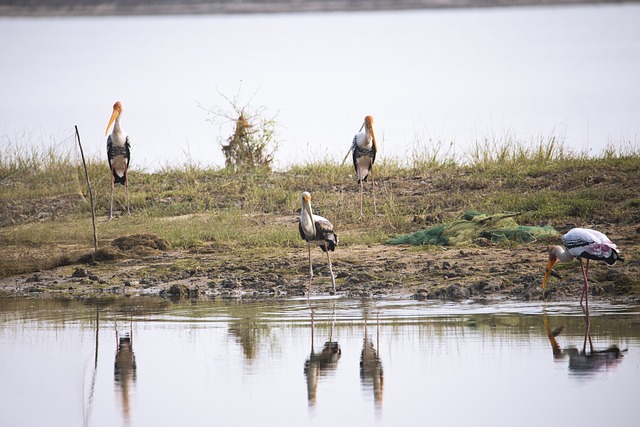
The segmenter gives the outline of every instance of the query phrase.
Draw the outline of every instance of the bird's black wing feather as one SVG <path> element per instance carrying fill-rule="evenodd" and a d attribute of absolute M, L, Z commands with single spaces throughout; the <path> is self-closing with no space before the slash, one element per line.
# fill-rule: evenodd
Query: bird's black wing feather
<path fill-rule="evenodd" d="M 112 165 L 111 164 L 113 156 L 112 153 L 113 144 L 112 143 L 111 136 L 109 135 L 107 139 L 107 154 L 110 170 Z"/>
<path fill-rule="evenodd" d="M 579 237 L 571 236 L 567 237 L 565 234 L 562 239 L 563 243 L 567 249 L 571 249 L 580 247 L 584 247 L 588 246 L 591 242 L 580 238 Z"/>
<path fill-rule="evenodd" d="M 357 175 L 358 174 L 357 165 L 357 159 L 358 155 L 356 153 L 358 148 L 357 143 L 357 136 L 358 135 L 354 136 L 352 143 L 352 155 L 353 163 L 356 174 Z"/>
<path fill-rule="evenodd" d="M 131 145 L 130 143 L 129 136 L 127 136 L 125 142 L 125 157 L 127 161 L 127 169 L 128 169 L 130 161 L 130 149 Z"/>
<path fill-rule="evenodd" d="M 338 238 L 334 231 L 331 223 L 323 221 L 318 221 L 315 223 L 316 227 L 316 236 L 317 240 L 324 241 L 325 245 L 320 245 L 321 249 L 326 252 L 327 250 L 334 251 L 335 247 L 338 243 Z"/>
<path fill-rule="evenodd" d="M 300 235 L 303 240 L 307 240 L 307 238 L 305 234 L 303 229 L 302 224 L 303 223 L 299 222 L 299 231 Z"/>

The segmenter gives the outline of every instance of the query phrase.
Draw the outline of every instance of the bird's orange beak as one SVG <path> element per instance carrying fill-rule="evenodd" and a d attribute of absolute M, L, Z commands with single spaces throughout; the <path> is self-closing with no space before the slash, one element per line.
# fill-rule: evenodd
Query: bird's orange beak
<path fill-rule="evenodd" d="M 113 111 L 111 116 L 107 127 L 105 132 L 105 136 L 108 135 L 109 130 L 111 126 L 115 120 L 119 115 L 121 111 L 121 107 L 119 103 L 116 103 L 113 108 Z"/>
<path fill-rule="evenodd" d="M 551 273 L 552 269 L 558 259 L 550 257 L 547 264 L 545 274 L 543 278 L 542 286 L 543 292 L 546 288 L 546 284 L 550 273 Z"/>
<path fill-rule="evenodd" d="M 370 131 L 372 138 L 372 142 L 374 151 L 377 153 L 377 147 L 375 135 L 372 127 L 371 126 Z"/>
<path fill-rule="evenodd" d="M 364 121 L 359 131 L 363 131 L 361 130 L 366 127 L 369 132 L 370 132 L 372 139 L 373 147 L 376 153 L 377 151 L 377 146 L 374 132 L 373 127 L 373 117 L 371 116 L 366 116 Z"/>

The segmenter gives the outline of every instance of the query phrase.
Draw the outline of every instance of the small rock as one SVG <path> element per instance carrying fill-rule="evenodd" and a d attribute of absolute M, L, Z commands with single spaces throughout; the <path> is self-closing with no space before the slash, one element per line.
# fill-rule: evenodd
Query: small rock
<path fill-rule="evenodd" d="M 25 282 L 38 282 L 42 281 L 42 279 L 39 274 L 34 274 L 25 280 L 27 281 Z"/>
<path fill-rule="evenodd" d="M 240 282 L 238 280 L 232 279 L 223 279 L 220 283 L 220 287 L 224 289 L 233 289 L 240 288 L 241 286 Z"/>
<path fill-rule="evenodd" d="M 80 278 L 83 277 L 87 277 L 88 275 L 87 271 L 85 269 L 81 268 L 76 268 L 72 275 L 72 277 Z"/>

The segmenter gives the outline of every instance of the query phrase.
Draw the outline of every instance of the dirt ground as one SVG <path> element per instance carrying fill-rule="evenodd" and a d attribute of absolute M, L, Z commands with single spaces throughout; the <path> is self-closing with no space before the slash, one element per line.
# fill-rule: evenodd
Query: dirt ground
<path fill-rule="evenodd" d="M 286 249 L 277 253 L 236 254 L 222 248 L 210 247 L 196 251 L 173 250 L 166 247 L 160 237 L 148 236 L 133 236 L 99 252 L 96 260 L 86 259 L 52 269 L 0 279 L 0 296 L 47 298 L 78 298 L 121 295 L 126 297 L 137 296 L 159 296 L 167 298 L 280 298 L 306 295 L 309 282 L 307 249 Z M 536 242 L 524 245 L 508 246 L 479 241 L 464 247 L 436 247 L 394 246 L 386 244 L 339 246 L 331 255 L 338 295 L 351 298 L 394 296 L 419 299 L 464 300 L 498 300 L 502 299 L 539 300 L 542 295 L 541 282 L 548 256 L 548 242 Z M 614 301 L 640 302 L 638 279 L 640 275 L 640 260 L 627 256 L 625 262 L 609 267 L 600 262 L 591 262 L 589 273 L 592 298 Z M 579 298 L 582 280 L 579 264 L 575 262 L 565 266 L 557 265 L 558 276 L 551 277 L 546 298 L 552 300 Z M 331 280 L 325 254 L 316 247 L 312 251 L 314 270 L 312 294 L 331 294 Z M 640 252 L 640 231 L 633 226 L 621 226 L 608 232 L 611 239 L 617 243 L 622 255 Z"/>

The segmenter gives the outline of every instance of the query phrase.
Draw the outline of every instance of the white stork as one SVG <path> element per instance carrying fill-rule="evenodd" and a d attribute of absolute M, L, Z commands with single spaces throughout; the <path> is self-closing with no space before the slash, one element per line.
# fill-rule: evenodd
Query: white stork
<path fill-rule="evenodd" d="M 335 247 L 338 243 L 338 238 L 330 221 L 323 217 L 312 213 L 311 202 L 311 196 L 309 192 L 304 191 L 301 196 L 302 206 L 299 221 L 299 230 L 301 238 L 307 242 L 309 259 L 309 280 L 308 299 L 310 295 L 313 273 L 311 257 L 311 245 L 318 245 L 327 256 L 332 281 L 333 291 L 334 295 L 336 291 L 335 284 L 335 277 L 332 268 L 329 251 L 334 251 Z"/>
<path fill-rule="evenodd" d="M 369 175 L 371 176 L 372 191 L 374 207 L 374 215 L 376 212 L 376 204 L 374 188 L 374 180 L 372 172 L 372 167 L 374 163 L 377 152 L 377 146 L 373 128 L 373 120 L 372 116 L 366 116 L 362 125 L 358 133 L 354 136 L 351 147 L 345 158 L 345 161 L 351 151 L 352 153 L 354 166 L 358 179 L 358 183 L 360 187 L 360 202 L 361 218 L 363 215 L 363 182 L 366 181 Z"/>
<path fill-rule="evenodd" d="M 116 183 L 123 184 L 125 189 L 127 208 L 127 212 L 130 213 L 128 190 L 128 171 L 130 159 L 130 143 L 128 135 L 122 128 L 120 122 L 120 118 L 122 111 L 122 105 L 119 101 L 113 105 L 113 111 L 107 127 L 105 133 L 107 135 L 112 124 L 114 124 L 112 133 L 107 137 L 107 150 L 108 160 L 111 172 L 111 199 L 109 215 L 109 219 L 112 219 L 113 203 L 113 191 Z"/>
<path fill-rule="evenodd" d="M 549 257 L 545 273 L 542 284 L 543 292 L 546 288 L 548 277 L 552 269 L 556 262 L 569 262 L 576 258 L 579 260 L 583 274 L 584 284 L 581 297 L 580 304 L 585 300 L 585 313 L 586 331 L 583 352 L 586 347 L 586 341 L 588 336 L 591 343 L 590 330 L 590 324 L 588 304 L 588 269 L 590 260 L 599 260 L 603 261 L 609 265 L 613 265 L 617 260 L 624 261 L 619 252 L 616 245 L 604 234 L 596 230 L 581 228 L 573 228 L 561 238 L 566 249 L 561 246 L 553 246 L 549 248 Z M 586 259 L 586 268 L 583 263 L 582 258 Z"/>

